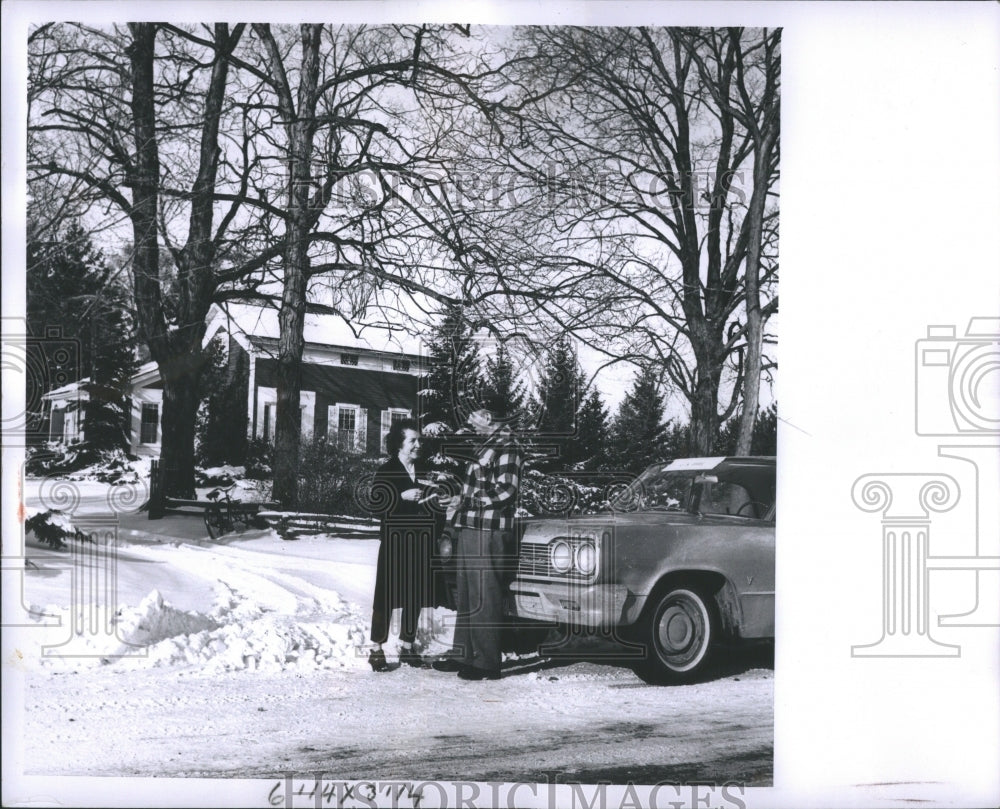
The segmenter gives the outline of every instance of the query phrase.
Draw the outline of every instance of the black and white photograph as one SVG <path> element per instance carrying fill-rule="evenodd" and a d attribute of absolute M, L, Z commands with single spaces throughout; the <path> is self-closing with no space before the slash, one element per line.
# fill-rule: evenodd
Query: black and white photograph
<path fill-rule="evenodd" d="M 4 805 L 694 807 L 996 805 L 999 714 L 1000 291 L 997 286 L 998 53 L 996 6 L 962 2 L 944 24 L 942 4 L 801 4 L 569 3 L 556 6 L 338 3 L 149 4 L 11 2 L 5 11 L 4 126 L 3 318 Z"/>

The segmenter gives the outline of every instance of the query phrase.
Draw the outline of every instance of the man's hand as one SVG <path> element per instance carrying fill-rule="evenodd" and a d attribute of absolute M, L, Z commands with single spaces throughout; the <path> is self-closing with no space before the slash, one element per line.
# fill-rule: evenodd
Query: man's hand
<path fill-rule="evenodd" d="M 421 499 L 422 491 L 420 488 L 411 488 L 403 491 L 401 494 L 402 499 L 406 501 L 416 502 Z"/>

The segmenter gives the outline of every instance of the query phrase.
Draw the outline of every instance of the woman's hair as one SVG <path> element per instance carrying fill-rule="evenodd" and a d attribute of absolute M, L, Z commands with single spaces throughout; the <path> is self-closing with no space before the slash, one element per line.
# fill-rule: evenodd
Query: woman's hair
<path fill-rule="evenodd" d="M 395 457 L 398 453 L 404 441 L 404 434 L 406 430 L 411 430 L 419 434 L 420 430 L 419 426 L 415 420 L 407 418 L 398 420 L 392 422 L 386 438 L 386 446 L 387 452 L 390 457 Z"/>

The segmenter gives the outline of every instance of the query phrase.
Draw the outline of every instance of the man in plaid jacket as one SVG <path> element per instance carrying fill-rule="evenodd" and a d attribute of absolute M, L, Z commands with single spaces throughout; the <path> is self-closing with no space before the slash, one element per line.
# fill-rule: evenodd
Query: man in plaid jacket
<path fill-rule="evenodd" d="M 499 679 L 500 671 L 504 585 L 516 562 L 516 537 L 514 520 L 524 455 L 509 430 L 488 409 L 480 409 L 469 415 L 469 426 L 484 439 L 474 460 L 469 463 L 462 491 L 446 505 L 456 510 L 454 523 L 457 529 L 456 558 L 457 616 L 454 643 L 455 655 L 436 662 L 433 667 L 445 671 L 457 671 L 460 678 L 468 680 Z"/>

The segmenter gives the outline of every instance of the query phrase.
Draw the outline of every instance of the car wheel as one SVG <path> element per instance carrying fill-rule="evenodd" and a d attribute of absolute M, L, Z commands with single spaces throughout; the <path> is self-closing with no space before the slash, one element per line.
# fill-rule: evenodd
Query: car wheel
<path fill-rule="evenodd" d="M 654 684 L 689 682 L 701 676 L 710 664 L 719 625 L 713 600 L 695 588 L 679 587 L 665 593 L 654 603 L 641 627 L 642 641 L 646 653 L 643 660 L 636 667 L 636 673 L 645 681 Z"/>

